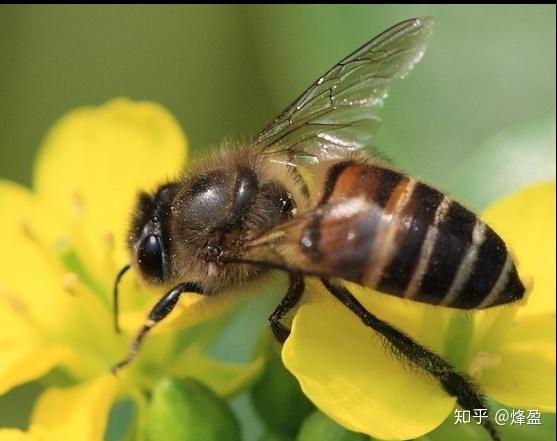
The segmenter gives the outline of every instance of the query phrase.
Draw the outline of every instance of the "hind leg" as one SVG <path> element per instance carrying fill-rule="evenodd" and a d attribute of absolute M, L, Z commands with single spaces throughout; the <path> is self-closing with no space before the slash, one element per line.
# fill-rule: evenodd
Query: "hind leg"
<path fill-rule="evenodd" d="M 381 320 L 367 310 L 344 286 L 337 285 L 323 277 L 322 282 L 329 292 L 361 319 L 363 323 L 381 335 L 384 340 L 390 347 L 394 354 L 400 359 L 427 372 L 439 381 L 447 393 L 456 397 L 459 405 L 463 408 L 472 412 L 476 409 L 489 409 L 486 402 L 471 378 L 464 374 L 457 373 L 451 364 L 434 352 L 423 347 L 410 337 L 393 326 Z M 500 441 L 499 434 L 489 418 L 484 418 L 482 422 L 483 427 L 487 430 L 493 441 Z"/>

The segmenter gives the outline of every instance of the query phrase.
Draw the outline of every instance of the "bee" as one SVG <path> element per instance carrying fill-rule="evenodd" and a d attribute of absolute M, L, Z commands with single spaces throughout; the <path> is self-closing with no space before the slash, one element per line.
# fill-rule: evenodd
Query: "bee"
<path fill-rule="evenodd" d="M 401 22 L 365 44 L 325 73 L 252 141 L 225 146 L 208 157 L 193 163 L 183 178 L 163 185 L 151 194 L 139 194 L 127 243 L 132 261 L 117 274 L 114 291 L 115 323 L 117 329 L 118 283 L 126 271 L 132 267 L 146 284 L 172 287 L 158 301 L 132 343 L 128 356 L 112 368 L 116 372 L 135 358 L 147 332 L 170 313 L 184 293 L 214 296 L 229 288 L 241 286 L 272 269 L 289 273 L 289 286 L 284 297 L 268 319 L 276 339 L 284 343 L 291 331 L 280 321 L 302 298 L 307 275 L 319 278 L 324 287 L 382 339 L 399 359 L 432 375 L 465 410 L 488 408 L 473 380 L 438 355 L 366 309 L 341 282 L 347 280 L 389 295 L 447 308 L 484 309 L 521 300 L 525 290 L 507 246 L 493 230 L 469 210 L 432 187 L 406 175 L 368 153 L 379 124 L 379 112 L 391 84 L 408 73 L 422 59 L 434 23 L 427 16 Z M 500 439 L 490 419 L 482 422 L 494 441 Z"/>

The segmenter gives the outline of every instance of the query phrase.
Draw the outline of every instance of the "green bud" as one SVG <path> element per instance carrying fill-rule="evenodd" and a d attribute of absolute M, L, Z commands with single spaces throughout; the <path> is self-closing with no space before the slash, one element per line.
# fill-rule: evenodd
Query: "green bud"
<path fill-rule="evenodd" d="M 280 355 L 280 347 L 269 333 L 265 333 L 258 347 L 258 352 L 265 354 L 266 362 L 263 372 L 259 380 L 250 391 L 250 397 L 259 416 L 270 430 L 275 433 L 294 437 L 304 419 L 315 406 L 306 398 L 294 376 L 284 367 Z"/>
<path fill-rule="evenodd" d="M 228 405 L 211 390 L 200 382 L 190 379 L 179 380 L 171 378 L 163 380 L 156 386 L 147 412 L 146 433 L 146 441 L 240 441 L 240 427 Z"/>
<path fill-rule="evenodd" d="M 336 423 L 318 410 L 317 410 L 305 419 L 296 439 L 296 441 L 370 441 L 369 437 L 363 434 L 349 431 Z"/>

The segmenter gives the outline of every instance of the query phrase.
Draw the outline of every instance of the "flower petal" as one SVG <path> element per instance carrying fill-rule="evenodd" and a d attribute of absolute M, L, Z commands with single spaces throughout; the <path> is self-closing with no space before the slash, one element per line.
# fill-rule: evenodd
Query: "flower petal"
<path fill-rule="evenodd" d="M 117 99 L 97 108 L 90 107 L 74 110 L 61 119 L 49 132 L 39 154 L 34 174 L 34 186 L 41 197 L 67 225 L 74 227 L 74 241 L 94 274 L 106 274 L 107 249 L 114 239 L 117 248 L 116 263 L 125 262 L 127 258 L 124 248 L 125 233 L 137 192 L 141 189 L 151 190 L 168 179 L 175 178 L 184 164 L 186 143 L 183 133 L 175 119 L 165 110 L 156 104 L 144 102 L 134 103 L 124 99 Z"/>
<path fill-rule="evenodd" d="M 54 254 L 53 247 L 54 238 L 59 235 L 59 227 L 45 208 L 30 191 L 14 183 L 0 181 L 0 228 L 4 233 L 2 241 L 9 253 L 0 253 L 0 322 L 4 324 L 0 340 L 0 355 L 3 361 L 0 371 L 0 390 L 15 386 L 20 381 L 27 381 L 44 373 L 59 362 L 71 360 L 56 349 L 42 360 L 40 355 L 45 348 L 58 348 L 73 343 L 94 342 L 98 338 L 90 331 L 104 328 L 109 332 L 108 319 L 103 323 L 96 323 L 109 314 L 94 304 L 95 298 L 89 294 L 93 301 L 87 302 L 87 288 L 71 291 L 68 287 L 68 271 Z M 83 368 L 86 357 L 73 357 L 74 369 Z M 100 352 L 107 350 L 104 342 Z M 82 287 L 77 281 L 74 288 Z"/>
<path fill-rule="evenodd" d="M 511 305 L 478 312 L 474 316 L 474 339 L 469 352 L 470 360 L 467 369 L 482 384 L 482 388 L 492 397 L 508 406 L 525 407 L 531 406 L 543 410 L 555 410 L 555 320 L 555 183 L 541 183 L 523 189 L 497 201 L 486 210 L 483 217 L 505 240 L 516 258 L 520 274 L 525 280 L 530 275 L 533 279 L 533 289 L 528 295 L 526 305 Z"/>
<path fill-rule="evenodd" d="M 99 441 L 103 440 L 109 411 L 116 393 L 118 382 L 112 375 L 105 375 L 90 382 L 67 388 L 61 389 L 55 388 L 49 389 L 41 395 L 33 411 L 32 418 L 33 423 L 45 428 L 48 432 L 51 439 L 70 440 Z"/>
<path fill-rule="evenodd" d="M 0 311 L 1 320 L 8 320 L 8 315 L 16 313 L 21 318 L 34 325 L 51 330 L 55 328 L 63 327 L 64 323 L 62 318 L 71 304 L 70 296 L 63 290 L 62 280 L 63 272 L 49 252 L 55 236 L 56 227 L 52 219 L 30 191 L 16 184 L 0 180 L 0 229 L 3 233 L 2 249 L 10 252 L 0 253 L 0 302 L 9 307 L 9 310 Z"/>
<path fill-rule="evenodd" d="M 31 348 L 23 346 L 20 341 L 18 346 L 2 350 L 2 364 L 0 364 L 0 394 L 4 393 L 16 386 L 40 377 L 57 365 L 66 362 L 71 359 L 73 354 L 71 350 L 64 346 L 57 346 L 37 347 Z"/>
<path fill-rule="evenodd" d="M 25 432 L 17 429 L 0 429 L 0 441 L 42 441 L 53 440 L 48 437 L 45 431 L 38 427 L 34 426 L 30 430 Z"/>
<path fill-rule="evenodd" d="M 407 439 L 417 437 L 430 431 L 443 422 L 454 406 L 456 399 L 447 395 L 436 381 L 405 366 L 391 354 L 387 352 L 379 337 L 363 325 L 358 318 L 338 302 L 325 301 L 311 301 L 300 307 L 295 316 L 291 334 L 284 346 L 282 355 L 285 365 L 298 379 L 304 392 L 320 410 L 343 426 L 351 430 L 368 434 L 381 439 Z M 401 318 L 389 313 L 390 322 L 399 327 Z M 368 301 L 369 293 L 367 289 L 367 297 L 358 297 L 368 309 L 372 302 Z M 382 294 L 381 299 L 385 304 L 392 301 Z"/>
<path fill-rule="evenodd" d="M 527 314 L 550 313 L 555 313 L 555 303 L 556 281 L 555 277 L 556 257 L 556 191 L 555 182 L 532 185 L 499 200 L 490 206 L 483 214 L 484 220 L 502 236 L 509 245 L 511 250 L 515 255 L 521 277 L 529 276 L 533 278 L 533 289 L 529 294 L 527 306 L 519 310 L 519 315 Z"/>
<path fill-rule="evenodd" d="M 556 395 L 555 391 L 556 381 L 555 317 L 547 315 L 543 316 L 534 316 L 524 317 L 512 326 L 506 339 L 497 352 L 500 357 L 500 363 L 494 367 L 484 369 L 481 378 L 481 382 L 484 389 L 491 397 L 508 406 L 552 412 L 556 411 Z"/>

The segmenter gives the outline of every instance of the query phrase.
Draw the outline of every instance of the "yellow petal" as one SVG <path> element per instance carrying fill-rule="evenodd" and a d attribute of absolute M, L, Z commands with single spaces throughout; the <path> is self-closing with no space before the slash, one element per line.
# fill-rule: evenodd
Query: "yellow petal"
<path fill-rule="evenodd" d="M 34 426 L 28 431 L 23 431 L 16 429 L 0 429 L 0 441 L 54 441 L 53 439 L 48 437 L 45 431 L 41 428 Z"/>
<path fill-rule="evenodd" d="M 0 375 L 0 394 L 4 393 L 16 386 L 40 377 L 59 364 L 68 362 L 73 356 L 72 350 L 64 346 L 28 347 L 21 344 L 25 342 L 20 342 L 16 347 L 3 347 L 1 354 Z"/>
<path fill-rule="evenodd" d="M 58 262 L 52 257 L 51 246 L 55 236 L 56 227 L 44 206 L 39 203 L 31 192 L 16 184 L 0 180 L 0 229 L 3 233 L 2 240 L 2 250 L 10 251 L 0 253 L 0 302 L 9 308 L 4 314 L 0 309 L 0 316 L 4 321 L 8 315 L 15 314 L 44 330 L 60 329 L 64 327 L 64 314 L 72 306 L 70 297 L 63 289 L 62 281 L 63 273 Z"/>
<path fill-rule="evenodd" d="M 468 372 L 478 380 L 487 394 L 508 406 L 537 408 L 541 410 L 555 410 L 555 323 L 554 319 L 555 309 L 555 183 L 542 183 L 533 185 L 499 200 L 487 209 L 483 217 L 505 240 L 517 260 L 519 272 L 525 280 L 529 275 L 533 280 L 533 289 L 528 295 L 526 305 L 510 305 L 478 312 L 474 316 L 475 333 L 469 356 Z"/>
<path fill-rule="evenodd" d="M 555 305 L 556 281 L 555 277 L 556 257 L 556 191 L 555 182 L 536 184 L 498 200 L 487 209 L 483 215 L 484 220 L 498 232 L 507 243 L 514 254 L 518 263 L 518 269 L 522 278 L 533 277 L 533 289 L 529 295 L 527 305 L 519 310 L 518 315 L 545 313 L 555 313 Z"/>
<path fill-rule="evenodd" d="M 481 377 L 481 384 L 487 394 L 507 406 L 551 412 L 555 412 L 556 392 L 556 379 L 555 317 L 547 315 L 539 316 L 524 317 L 515 323 L 510 329 L 506 339 L 497 352 L 501 362 L 490 368 L 486 367 L 483 371 Z"/>
<path fill-rule="evenodd" d="M 108 279 L 112 275 L 107 275 L 107 248 L 116 245 L 116 262 L 120 264 L 128 259 L 124 250 L 125 234 L 137 192 L 141 189 L 152 190 L 159 184 L 176 177 L 184 164 L 186 144 L 184 135 L 175 119 L 159 105 L 145 102 L 134 103 L 124 99 L 116 99 L 100 107 L 80 108 L 67 114 L 49 132 L 39 154 L 34 173 L 34 186 L 40 196 L 65 224 L 74 231 L 73 239 L 89 270 Z"/>
<path fill-rule="evenodd" d="M 2 365 L 1 389 L 16 386 L 18 381 L 27 381 L 42 374 L 61 361 L 70 361 L 67 357 L 54 357 L 55 352 L 41 361 L 33 361 L 25 370 L 19 366 L 32 358 L 36 352 L 49 347 L 79 343 L 78 347 L 85 346 L 89 348 L 98 346 L 101 353 L 106 350 L 107 343 L 98 344 L 100 330 L 110 331 L 107 311 L 94 303 L 96 298 L 77 282 L 74 287 L 79 287 L 75 291 L 68 289 L 68 272 L 53 251 L 53 242 L 61 230 L 48 214 L 47 210 L 30 191 L 14 183 L 0 181 L 0 230 L 4 232 L 3 244 L 10 253 L 0 253 L 0 322 L 4 324 L 0 339 L 0 359 L 6 362 Z M 82 368 L 86 357 L 73 358 L 79 362 L 72 370 Z M 86 302 L 89 297 L 93 300 Z"/>
<path fill-rule="evenodd" d="M 419 372 L 404 366 L 385 348 L 379 337 L 363 325 L 357 317 L 337 301 L 319 300 L 314 296 L 319 288 L 313 287 L 310 303 L 302 305 L 295 315 L 291 335 L 284 345 L 282 355 L 285 365 L 297 378 L 304 392 L 321 411 L 346 428 L 382 439 L 406 439 L 418 437 L 430 431 L 443 422 L 454 406 L 455 399 L 447 395 L 436 381 Z M 390 323 L 400 326 L 405 312 L 411 311 L 398 304 L 399 317 L 395 313 L 389 314 Z M 366 307 L 375 312 L 368 289 L 366 297 L 359 297 Z M 395 301 L 379 294 L 378 298 L 388 304 Z"/>
<path fill-rule="evenodd" d="M 49 389 L 41 395 L 33 411 L 32 422 L 46 429 L 52 439 L 66 440 L 97 441 L 103 440 L 109 411 L 113 402 L 118 382 L 112 375 L 106 375 L 90 382 L 63 389 Z"/>

